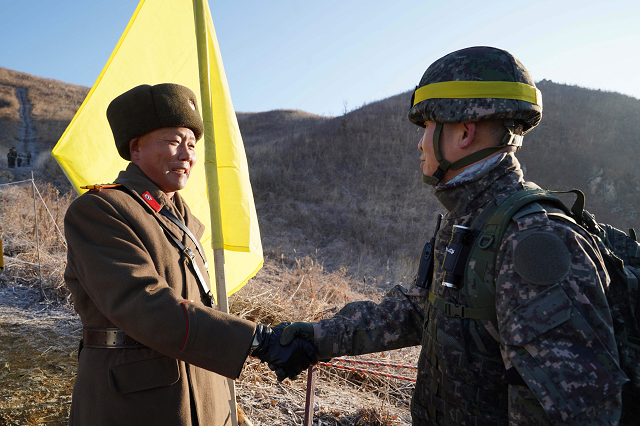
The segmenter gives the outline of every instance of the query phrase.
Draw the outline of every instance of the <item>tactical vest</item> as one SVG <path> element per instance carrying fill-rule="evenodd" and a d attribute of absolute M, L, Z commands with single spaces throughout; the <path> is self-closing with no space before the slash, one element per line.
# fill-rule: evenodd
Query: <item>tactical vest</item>
<path fill-rule="evenodd" d="M 458 425 L 462 424 L 485 425 L 508 425 L 507 411 L 508 407 L 507 391 L 509 383 L 505 377 L 505 370 L 497 341 L 488 334 L 480 320 L 465 318 L 459 315 L 460 305 L 446 301 L 441 307 L 432 296 L 427 302 L 422 347 L 418 362 L 418 375 L 411 407 L 413 423 L 421 425 Z M 451 230 L 446 228 L 439 231 L 437 240 L 433 239 L 429 246 L 442 247 L 451 237 Z M 464 290 L 456 291 L 452 290 L 452 300 L 458 300 L 460 296 L 464 298 Z M 433 275 L 437 275 L 442 265 L 437 264 Z M 424 273 L 424 267 L 418 277 L 431 274 L 433 272 Z"/>
<path fill-rule="evenodd" d="M 499 340 L 497 318 L 495 307 L 495 263 L 499 247 L 505 232 L 511 221 L 536 212 L 543 212 L 582 227 L 591 235 L 603 258 L 611 281 L 606 297 L 614 320 L 615 335 L 620 357 L 620 366 L 630 380 L 623 389 L 623 409 L 620 425 L 635 424 L 640 413 L 640 327 L 637 322 L 640 317 L 640 293 L 639 289 L 640 271 L 640 246 L 635 239 L 635 232 L 631 229 L 630 236 L 608 225 L 598 225 L 590 214 L 584 210 L 584 194 L 577 190 L 569 191 L 577 195 L 577 201 L 570 210 L 550 191 L 546 191 L 531 183 L 524 183 L 524 189 L 517 192 L 500 204 L 485 209 L 473 222 L 468 233 L 473 242 L 461 262 L 464 275 L 463 284 L 459 291 L 464 295 L 465 305 L 456 304 L 430 291 L 427 306 L 427 318 L 432 319 L 459 322 L 478 334 L 483 331 L 492 336 L 496 345 Z M 436 324 L 428 320 L 425 326 L 425 335 L 419 365 L 427 373 L 421 382 L 419 376 L 411 414 L 428 420 L 429 424 L 455 424 L 458 420 L 473 421 L 477 424 L 503 424 L 504 419 L 489 419 L 496 408 L 507 410 L 502 404 L 508 383 L 525 384 L 514 371 L 505 372 L 501 359 L 496 361 L 501 365 L 503 376 L 498 381 L 491 377 L 491 367 L 482 360 L 479 371 L 487 381 L 476 388 L 479 395 L 492 388 L 498 401 L 482 406 L 480 418 L 469 418 L 470 414 L 460 413 L 460 401 L 467 405 L 469 399 L 460 394 L 454 409 L 445 399 L 436 397 L 436 390 L 446 397 L 448 385 L 439 390 L 438 386 L 456 381 L 454 377 L 446 377 L 434 366 L 442 357 L 447 358 L 451 347 L 456 346 L 465 352 L 469 365 L 477 354 L 472 355 L 475 347 L 463 341 L 451 342 L 436 329 Z M 554 205 L 565 213 L 547 213 L 537 201 Z M 473 342 L 483 341 L 476 339 L 472 331 Z M 464 358 L 459 358 L 460 365 L 464 365 Z M 431 378 L 428 374 L 435 374 L 436 379 Z M 502 389 L 493 388 L 502 384 Z M 477 397 L 475 403 L 482 402 Z"/>

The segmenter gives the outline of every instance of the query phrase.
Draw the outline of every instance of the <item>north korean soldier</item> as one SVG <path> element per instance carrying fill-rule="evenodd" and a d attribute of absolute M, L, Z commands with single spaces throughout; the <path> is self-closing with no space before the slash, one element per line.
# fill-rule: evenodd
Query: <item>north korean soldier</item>
<path fill-rule="evenodd" d="M 8 167 L 13 168 L 15 167 L 16 160 L 17 156 L 17 152 L 15 149 L 15 147 L 11 147 L 8 154 L 7 153 Z"/>
<path fill-rule="evenodd" d="M 320 360 L 343 355 L 356 355 L 421 344 L 416 387 L 411 402 L 413 425 L 615 425 L 621 415 L 621 388 L 628 378 L 620 371 L 611 317 L 605 294 L 610 279 L 592 238 L 553 205 L 542 202 L 528 205 L 514 215 L 499 246 L 496 260 L 485 272 L 468 265 L 470 273 L 451 274 L 446 258 L 456 252 L 451 243 L 458 241 L 463 245 L 470 232 L 486 219 L 482 211 L 493 211 L 513 194 L 524 189 L 523 172 L 514 153 L 521 145 L 523 135 L 540 123 L 542 110 L 541 95 L 523 64 L 506 51 L 488 47 L 473 47 L 454 52 L 434 62 L 425 72 L 414 94 L 409 112 L 409 121 L 425 129 L 419 145 L 423 181 L 435 188 L 434 194 L 447 212 L 434 239 L 433 273 L 423 282 L 417 279 L 411 290 L 396 285 L 379 305 L 368 301 L 349 303 L 334 317 L 314 323 L 295 322 L 284 331 L 280 342 L 286 344 L 294 335 L 306 338 L 318 348 Z M 470 309 L 470 301 L 481 291 L 474 275 L 490 276 L 495 292 L 484 296 L 488 303 L 483 309 Z M 492 241 L 472 240 L 488 248 Z"/>
<path fill-rule="evenodd" d="M 203 132 L 203 123 L 199 114 L 194 93 L 186 87 L 174 84 L 140 85 L 115 98 L 106 111 L 119 154 L 130 163 L 112 185 L 95 185 L 71 204 L 65 218 L 65 231 L 68 244 L 68 262 L 64 277 L 83 325 L 77 377 L 73 393 L 69 424 L 85 425 L 231 425 L 227 378 L 238 378 L 248 354 L 279 367 L 279 380 L 317 361 L 313 346 L 300 338 L 290 348 L 279 345 L 279 337 L 286 323 L 270 328 L 218 311 L 212 303 L 207 266 L 199 240 L 205 227 L 190 211 L 179 191 L 185 187 L 197 158 L 194 149 Z"/>

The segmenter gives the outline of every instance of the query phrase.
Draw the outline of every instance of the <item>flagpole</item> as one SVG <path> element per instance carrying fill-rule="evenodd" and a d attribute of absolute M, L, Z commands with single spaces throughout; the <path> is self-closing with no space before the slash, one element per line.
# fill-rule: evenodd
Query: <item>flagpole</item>
<path fill-rule="evenodd" d="M 205 0 L 194 0 L 194 14 L 196 33 L 201 96 L 201 108 L 205 129 L 204 133 L 205 151 L 205 158 L 217 166 L 215 147 L 215 140 L 210 77 L 208 43 L 206 28 L 206 17 Z M 212 205 L 211 212 L 212 242 L 217 239 L 222 242 L 222 233 L 218 178 L 216 167 L 213 173 L 207 173 L 209 201 Z M 214 263 L 217 301 L 218 309 L 224 313 L 229 313 L 225 273 L 224 248 L 218 248 L 214 247 Z M 235 390 L 235 384 L 232 379 L 228 379 L 230 395 L 230 413 L 233 426 L 238 426 Z"/>

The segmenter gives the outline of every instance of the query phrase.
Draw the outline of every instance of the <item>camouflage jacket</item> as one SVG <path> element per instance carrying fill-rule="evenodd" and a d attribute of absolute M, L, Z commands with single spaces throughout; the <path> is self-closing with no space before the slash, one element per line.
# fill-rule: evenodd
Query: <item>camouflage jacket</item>
<path fill-rule="evenodd" d="M 595 425 L 616 424 L 620 414 L 620 389 L 627 379 L 617 366 L 618 358 L 611 318 L 605 296 L 609 280 L 601 257 L 590 235 L 576 225 L 552 215 L 561 211 L 544 204 L 541 209 L 519 217 L 511 223 L 503 239 L 496 262 L 496 271 L 487 271 L 496 281 L 496 307 L 499 327 L 496 331 L 489 323 L 449 316 L 429 304 L 427 291 L 415 286 L 408 291 L 400 286 L 394 287 L 380 304 L 366 301 L 348 304 L 335 317 L 314 324 L 315 342 L 323 358 L 348 354 L 354 355 L 422 344 L 417 382 L 412 403 L 413 424 L 507 424 L 534 425 L 554 424 Z M 435 195 L 448 212 L 436 239 L 434 278 L 430 291 L 452 303 L 467 306 L 464 292 L 442 286 L 442 263 L 454 224 L 468 226 L 491 203 L 499 204 L 522 187 L 523 175 L 517 160 L 512 153 L 490 159 L 474 171 L 437 187 Z M 541 244 L 551 244 L 549 250 L 535 250 Z"/>

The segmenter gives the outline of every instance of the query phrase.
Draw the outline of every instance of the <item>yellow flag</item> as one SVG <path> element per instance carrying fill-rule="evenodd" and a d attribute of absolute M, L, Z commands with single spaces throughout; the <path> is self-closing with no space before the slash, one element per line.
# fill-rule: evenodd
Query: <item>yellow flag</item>
<path fill-rule="evenodd" d="M 141 0 L 135 12 L 102 72 L 68 127 L 54 148 L 52 153 L 77 191 L 84 185 L 112 182 L 128 163 L 118 155 L 106 115 L 107 106 L 115 97 L 136 86 L 143 84 L 177 83 L 189 87 L 200 98 L 200 85 L 194 13 L 192 0 Z M 202 241 L 209 263 L 213 263 L 213 243 L 210 220 L 210 193 L 220 199 L 221 236 L 215 238 L 215 248 L 224 248 L 227 290 L 229 295 L 238 290 L 262 267 L 263 257 L 259 231 L 245 153 L 230 95 L 210 12 L 207 4 L 206 13 L 206 31 L 209 54 L 209 68 L 213 110 L 212 117 L 203 117 L 204 122 L 214 122 L 215 146 L 206 146 L 204 138 L 195 146 L 199 160 L 192 172 L 187 187 L 180 192 L 194 213 L 207 226 Z M 206 153 L 215 150 L 216 161 L 213 170 L 217 172 L 219 188 L 208 188 L 205 173 Z"/>

